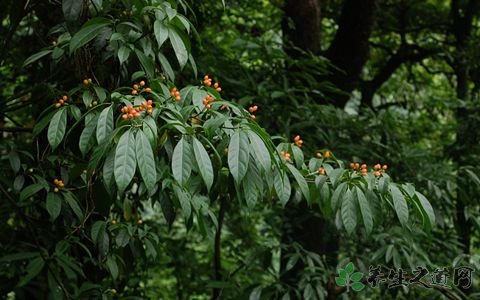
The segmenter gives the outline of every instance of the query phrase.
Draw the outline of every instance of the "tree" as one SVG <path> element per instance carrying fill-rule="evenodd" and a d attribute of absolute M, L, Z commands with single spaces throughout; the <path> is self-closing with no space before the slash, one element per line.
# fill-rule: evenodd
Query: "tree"
<path fill-rule="evenodd" d="M 450 172 L 442 154 L 431 151 L 423 144 L 444 147 L 439 138 L 443 126 L 422 120 L 429 113 L 422 110 L 417 118 L 400 119 L 401 114 L 377 106 L 375 98 L 397 87 L 386 79 L 425 62 L 421 59 L 445 50 L 420 43 L 408 29 L 399 43 L 394 37 L 381 41 L 381 30 L 396 34 L 396 19 L 387 22 L 395 28 L 378 26 L 387 3 L 376 1 L 343 1 L 340 16 L 333 12 L 340 3 L 288 2 L 280 10 L 268 1 L 207 2 L 191 7 L 187 1 L 65 1 L 61 2 L 8 3 L 10 9 L 1 28 L 4 38 L 3 93 L 1 149 L 5 163 L 0 180 L 0 192 L 7 201 L 1 203 L 2 240 L 8 241 L 0 249 L 1 294 L 14 293 L 16 298 L 113 298 L 117 297 L 172 298 L 335 298 L 347 290 L 335 284 L 335 268 L 350 259 L 365 273 L 367 264 L 380 263 L 390 268 L 430 262 L 427 253 L 439 253 L 431 260 L 440 265 L 455 258 L 455 245 L 438 251 L 437 245 L 445 242 L 452 214 L 431 189 L 449 190 L 449 181 L 428 182 L 421 177 L 440 176 Z M 362 96 L 377 113 L 357 108 L 358 116 L 352 117 L 341 110 L 355 88 L 364 92 Z M 432 9 L 411 4 L 406 5 L 414 11 L 391 8 L 402 22 Z M 444 289 L 432 291 L 411 290 L 408 297 L 432 296 Z M 393 53 L 388 57 L 372 52 L 372 43 Z M 336 31 L 324 27 L 325 17 L 339 25 Z M 319 99 L 329 98 L 338 108 L 318 105 Z M 409 183 L 394 183 L 393 177 L 420 185 L 422 194 Z M 433 156 L 426 158 L 406 152 L 409 148 Z M 477 178 L 470 167 L 464 167 L 468 180 Z M 435 201 L 437 216 L 423 192 Z M 414 134 L 424 142 L 411 145 Z M 438 91 L 431 87 L 422 100 Z M 375 75 L 370 79 L 361 71 L 366 69 Z M 433 227 L 440 211 L 439 229 Z M 438 34 L 429 24 L 429 35 Z M 15 63 L 25 59 L 25 68 Z M 291 23 L 284 14 L 293 14 Z M 282 27 L 286 34 L 278 39 Z M 429 60 L 425 69 L 435 64 Z M 430 169 L 418 168 L 426 163 Z"/>

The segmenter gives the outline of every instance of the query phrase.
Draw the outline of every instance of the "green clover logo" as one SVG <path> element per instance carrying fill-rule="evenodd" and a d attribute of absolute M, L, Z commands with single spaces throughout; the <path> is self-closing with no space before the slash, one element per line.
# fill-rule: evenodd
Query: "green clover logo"
<path fill-rule="evenodd" d="M 338 269 L 338 277 L 334 278 L 337 285 L 343 287 L 347 287 L 347 293 L 351 287 L 354 291 L 358 292 L 364 289 L 365 285 L 361 282 L 360 281 L 364 275 L 364 274 L 360 272 L 355 272 L 354 274 L 354 266 L 352 262 L 350 262 L 346 265 L 345 269 Z"/>

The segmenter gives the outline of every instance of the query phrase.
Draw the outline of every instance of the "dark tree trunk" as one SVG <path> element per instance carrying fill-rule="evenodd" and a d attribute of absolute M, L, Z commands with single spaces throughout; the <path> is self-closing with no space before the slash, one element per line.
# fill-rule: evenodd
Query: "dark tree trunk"
<path fill-rule="evenodd" d="M 369 39 L 375 23 L 376 0 L 345 0 L 343 6 L 341 16 L 339 22 L 339 28 L 329 48 L 326 53 L 326 57 L 330 60 L 333 65 L 341 70 L 333 70 L 333 74 L 327 78 L 331 82 L 338 88 L 345 92 L 349 93 L 359 86 L 360 76 L 363 68 L 369 56 Z M 336 107 L 344 107 L 349 98 L 349 95 L 332 95 Z"/>
<path fill-rule="evenodd" d="M 472 221 L 466 218 L 465 213 L 465 209 L 470 201 L 474 200 L 476 195 L 464 178 L 459 178 L 466 175 L 461 169 L 468 164 L 469 153 L 477 144 L 476 133 L 472 132 L 472 128 L 476 128 L 478 122 L 471 118 L 469 110 L 462 104 L 456 111 L 457 127 L 456 138 L 453 156 L 453 160 L 457 164 L 459 180 L 457 182 L 457 197 L 455 205 L 456 209 L 456 229 L 465 254 L 469 254 L 471 241 L 472 229 Z M 477 0 L 470 0 L 464 6 L 460 0 L 451 0 L 452 33 L 455 39 L 455 55 L 453 63 L 457 84 L 456 88 L 457 98 L 464 101 L 469 101 L 469 73 L 468 54 L 469 41 L 473 25 L 474 17 L 478 12 L 480 7 Z M 470 293 L 473 289 L 463 290 L 464 293 Z"/>
<path fill-rule="evenodd" d="M 304 51 L 309 51 L 315 54 L 319 54 L 321 49 L 320 35 L 321 23 L 321 9 L 320 0 L 286 0 L 284 8 L 285 16 L 287 16 L 283 21 L 282 27 L 284 35 L 284 40 L 288 43 L 290 43 Z M 290 48 L 286 50 L 292 55 L 296 55 L 295 51 Z"/>

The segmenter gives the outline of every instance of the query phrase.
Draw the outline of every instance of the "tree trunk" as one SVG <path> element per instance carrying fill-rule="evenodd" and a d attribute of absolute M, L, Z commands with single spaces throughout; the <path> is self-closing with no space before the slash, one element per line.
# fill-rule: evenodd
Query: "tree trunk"
<path fill-rule="evenodd" d="M 345 0 L 339 22 L 339 28 L 329 48 L 326 53 L 326 56 L 334 66 L 341 70 L 333 70 L 333 73 L 328 78 L 335 86 L 345 92 L 349 93 L 359 86 L 360 75 L 365 64 L 369 56 L 369 39 L 375 22 L 376 0 Z M 349 95 L 331 95 L 335 100 L 335 106 L 343 108 L 349 98 Z"/>
<path fill-rule="evenodd" d="M 470 118 L 470 113 L 465 105 L 460 105 L 456 111 L 457 126 L 455 148 L 453 155 L 453 160 L 457 164 L 458 170 L 457 175 L 460 180 L 457 180 L 457 197 L 455 205 L 456 209 L 456 228 L 464 253 L 469 255 L 471 242 L 472 228 L 472 221 L 466 218 L 465 214 L 465 210 L 470 200 L 475 199 L 476 195 L 464 178 L 459 178 L 466 175 L 461 169 L 469 164 L 468 154 L 477 144 L 476 133 L 472 131 L 473 126 L 478 125 L 474 118 Z M 453 66 L 455 72 L 457 84 L 456 89 L 457 98 L 464 101 L 469 101 L 469 73 L 468 54 L 469 41 L 472 30 L 474 18 L 480 7 L 477 0 L 469 0 L 466 5 L 461 5 L 460 1 L 456 0 L 451 0 L 452 33 L 455 38 L 455 54 Z M 468 294 L 473 290 L 471 289 L 461 291 Z"/>
<path fill-rule="evenodd" d="M 286 43 L 290 43 L 304 51 L 309 51 L 315 54 L 319 54 L 321 49 L 320 35 L 321 23 L 321 9 L 320 0 L 286 0 L 284 7 L 285 17 L 282 23 L 282 28 L 284 35 L 284 39 Z M 296 56 L 295 50 L 288 48 L 287 51 L 290 55 Z"/>

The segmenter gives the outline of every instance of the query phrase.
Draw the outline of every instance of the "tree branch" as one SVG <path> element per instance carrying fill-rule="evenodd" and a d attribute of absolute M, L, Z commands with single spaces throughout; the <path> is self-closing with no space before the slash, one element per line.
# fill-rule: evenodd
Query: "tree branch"
<path fill-rule="evenodd" d="M 0 127 L 0 132 L 32 132 L 33 130 L 33 128 L 17 127 Z"/>
<path fill-rule="evenodd" d="M 224 197 L 220 196 L 220 204 L 218 222 L 218 227 L 215 235 L 214 244 L 214 277 L 216 281 L 222 281 L 221 253 L 221 234 L 224 220 L 225 216 L 226 208 L 227 203 Z M 212 300 L 220 299 L 222 290 L 224 290 L 220 288 L 213 288 Z"/>
<path fill-rule="evenodd" d="M 383 67 L 379 71 L 372 80 L 362 82 L 361 86 L 362 94 L 362 103 L 371 107 L 374 94 L 392 75 L 401 65 L 408 62 L 412 63 L 420 61 L 436 53 L 438 50 L 421 48 L 415 45 L 402 44 L 398 50 L 390 58 Z"/>

